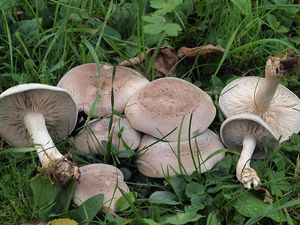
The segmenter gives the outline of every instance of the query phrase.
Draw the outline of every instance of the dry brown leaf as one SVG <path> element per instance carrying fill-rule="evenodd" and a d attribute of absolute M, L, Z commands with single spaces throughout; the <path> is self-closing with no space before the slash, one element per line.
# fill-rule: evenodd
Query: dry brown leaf
<path fill-rule="evenodd" d="M 161 48 L 160 47 L 155 58 L 154 64 L 154 68 L 165 75 L 166 75 L 170 72 L 175 68 L 175 64 L 177 63 L 179 58 L 177 55 L 175 50 L 171 48 L 165 47 Z M 134 65 L 142 62 L 143 64 L 145 61 L 145 54 L 140 54 L 142 55 L 124 61 L 119 64 L 125 66 Z M 149 59 L 154 55 L 155 51 L 156 48 L 151 48 L 146 51 L 147 59 Z"/>
<path fill-rule="evenodd" d="M 274 202 L 273 198 L 270 193 L 268 189 L 261 187 L 256 187 L 255 189 L 254 187 L 254 192 L 257 194 L 262 196 L 264 200 L 262 201 L 269 204 L 272 204 Z"/>
<path fill-rule="evenodd" d="M 218 45 L 216 46 L 209 44 L 210 45 L 201 46 L 192 48 L 182 47 L 177 51 L 177 55 L 180 57 L 186 56 L 187 57 L 194 58 L 201 55 L 206 55 L 210 53 L 220 52 L 224 52 L 225 51 L 222 47 Z"/>
<path fill-rule="evenodd" d="M 179 58 L 176 53 L 174 49 L 170 48 L 160 48 L 156 56 L 156 58 L 154 64 L 154 68 L 156 69 L 165 75 L 169 73 L 171 71 L 175 69 L 175 65 L 178 61 Z M 156 49 L 149 49 L 151 50 L 147 53 L 149 58 L 154 54 L 155 50 Z"/>
<path fill-rule="evenodd" d="M 159 48 L 156 56 L 154 62 L 154 68 L 158 71 L 165 75 L 166 75 L 175 70 L 175 66 L 178 61 L 180 57 L 186 56 L 191 58 L 195 58 L 199 55 L 205 55 L 210 53 L 219 52 L 224 52 L 224 49 L 220 46 L 219 45 L 215 46 L 210 44 L 209 45 L 196 47 L 194 48 L 181 47 L 177 52 L 173 49 L 168 47 L 165 47 Z M 145 57 L 146 59 L 144 52 L 140 55 L 124 61 L 118 65 L 127 66 L 135 65 L 141 63 L 145 63 Z M 156 48 L 151 48 L 146 51 L 147 59 L 148 59 L 152 58 L 155 52 Z"/>

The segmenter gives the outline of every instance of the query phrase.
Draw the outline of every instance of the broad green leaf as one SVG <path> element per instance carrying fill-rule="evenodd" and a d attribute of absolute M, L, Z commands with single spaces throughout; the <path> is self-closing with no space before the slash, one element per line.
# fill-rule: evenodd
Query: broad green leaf
<path fill-rule="evenodd" d="M 285 26 L 281 25 L 275 30 L 280 33 L 285 33 L 289 32 L 289 28 L 288 28 Z"/>
<path fill-rule="evenodd" d="M 30 181 L 30 185 L 33 195 L 34 205 L 37 207 L 43 207 L 50 204 L 54 202 L 57 195 L 61 189 L 62 187 L 60 183 L 56 183 L 51 181 L 49 177 L 43 176 L 36 176 Z"/>
<path fill-rule="evenodd" d="M 186 182 L 184 178 L 180 176 L 175 176 L 168 178 L 167 182 L 170 184 L 173 189 L 179 200 L 183 200 L 185 198 L 185 194 Z"/>
<path fill-rule="evenodd" d="M 174 11 L 177 6 L 181 4 L 182 4 L 183 0 L 172 0 L 168 1 L 164 0 L 150 0 L 150 4 L 152 8 L 157 9 L 157 12 L 156 10 L 155 14 L 160 15 L 165 15 L 167 13 Z"/>
<path fill-rule="evenodd" d="M 135 155 L 135 151 L 131 149 L 127 149 L 120 151 L 120 153 L 118 154 L 118 158 L 129 158 Z"/>
<path fill-rule="evenodd" d="M 268 186 L 270 189 L 272 194 L 277 196 L 282 197 L 285 191 L 286 192 L 287 192 L 293 189 L 293 188 L 286 179 L 285 175 L 285 171 L 282 171 L 276 172 L 272 170 L 269 170 L 269 173 L 270 181 L 268 185 Z"/>
<path fill-rule="evenodd" d="M 177 199 L 176 195 L 170 192 L 166 191 L 157 191 L 150 195 L 149 200 L 150 203 L 155 204 L 173 205 L 177 205 L 180 204 L 177 200 Z"/>
<path fill-rule="evenodd" d="M 163 28 L 165 27 L 162 26 L 158 26 L 154 24 L 148 24 L 144 26 L 144 32 L 148 34 L 155 35 L 157 35 L 163 32 Z"/>
<path fill-rule="evenodd" d="M 206 225 L 221 225 L 221 224 L 217 217 L 215 213 L 210 213 L 207 218 Z"/>
<path fill-rule="evenodd" d="M 231 2 L 235 4 L 242 14 L 247 16 L 252 14 L 251 9 L 252 5 L 251 4 L 251 0 L 231 0 Z"/>
<path fill-rule="evenodd" d="M 105 217 L 105 221 L 109 222 L 106 224 L 119 225 L 124 225 L 125 223 L 125 219 L 117 215 L 106 214 Z"/>
<path fill-rule="evenodd" d="M 277 222 L 281 221 L 285 221 L 285 217 L 283 213 L 280 211 L 279 212 L 265 213 L 275 207 L 276 206 L 266 204 L 261 200 L 259 199 L 249 192 L 243 192 L 237 199 L 234 205 L 235 209 L 241 214 L 246 217 L 251 217 L 258 216 L 267 217 L 272 219 Z"/>
<path fill-rule="evenodd" d="M 103 205 L 104 197 L 104 195 L 103 194 L 99 194 L 90 198 L 85 201 L 77 208 L 68 212 L 66 216 L 73 219 L 82 224 L 89 224 L 93 219 L 100 211 Z"/>
<path fill-rule="evenodd" d="M 19 22 L 17 31 L 21 32 L 22 33 L 27 37 L 30 42 L 32 42 L 35 37 L 38 33 L 38 30 L 42 22 L 42 18 L 35 18 L 33 19 L 27 20 L 23 20 Z"/>
<path fill-rule="evenodd" d="M 4 10 L 9 9 L 15 6 L 17 2 L 17 0 L 1 0 L 0 3 L 0 10 Z"/>
<path fill-rule="evenodd" d="M 72 201 L 75 189 L 75 182 L 73 181 L 69 181 L 68 183 L 64 184 L 60 192 L 57 194 L 56 199 L 56 203 L 54 208 L 53 213 L 57 214 L 66 213 L 68 210 Z"/>
<path fill-rule="evenodd" d="M 261 214 L 258 214 L 250 218 L 245 224 L 246 225 L 252 225 L 257 224 L 257 223 L 261 218 L 265 217 L 265 215 L 277 213 L 281 215 L 282 215 L 282 211 L 280 211 L 291 207 L 298 206 L 300 205 L 300 199 L 293 199 L 283 204 L 280 204 L 276 206 L 274 204 L 274 207 L 267 207 L 264 209 L 263 209 Z M 284 217 L 281 217 L 279 222 L 287 221 L 288 220 Z"/>
<path fill-rule="evenodd" d="M 216 90 L 221 89 L 225 87 L 225 85 L 222 81 L 221 79 L 216 76 L 212 76 L 212 77 L 211 81 L 213 86 Z"/>
<path fill-rule="evenodd" d="M 8 148 L 0 152 L 0 154 L 8 154 L 6 153 L 13 154 L 24 153 L 31 152 L 35 151 L 35 148 Z"/>
<path fill-rule="evenodd" d="M 192 197 L 194 195 L 201 195 L 205 193 L 205 190 L 203 185 L 196 182 L 191 182 L 187 184 L 186 188 L 185 193 L 188 197 Z"/>
<path fill-rule="evenodd" d="M 38 208 L 39 212 L 43 219 L 47 218 L 50 214 L 54 212 L 52 209 L 55 207 L 56 203 L 56 198 L 58 194 L 61 190 L 62 189 L 62 185 L 61 184 L 57 182 L 55 183 L 51 181 L 48 177 L 44 176 L 35 176 L 30 182 L 30 186 L 32 191 L 33 199 L 34 206 Z"/>
<path fill-rule="evenodd" d="M 276 18 L 274 15 L 270 14 L 268 14 L 266 18 L 267 18 L 267 21 L 272 28 L 276 30 L 279 28 L 280 24 L 280 23 Z"/>
<path fill-rule="evenodd" d="M 143 220 L 146 224 L 151 225 L 159 225 L 159 224 L 151 219 L 143 218 Z"/>
<path fill-rule="evenodd" d="M 195 213 L 187 212 L 179 212 L 174 215 L 168 215 L 161 217 L 160 221 L 158 222 L 161 224 L 168 224 L 181 225 L 186 224 L 190 222 L 195 222 L 199 220 L 199 219 L 203 217 L 203 216 L 200 215 Z"/>
<path fill-rule="evenodd" d="M 178 36 L 178 33 L 183 30 L 181 28 L 178 24 L 174 23 L 167 23 L 164 27 L 164 29 L 167 35 L 170 36 Z"/>
<path fill-rule="evenodd" d="M 160 25 L 165 23 L 166 21 L 166 19 L 162 16 L 155 15 L 157 16 L 151 15 L 153 16 L 143 16 L 143 20 L 146 22 L 155 24 L 159 26 Z"/>
<path fill-rule="evenodd" d="M 136 193 L 134 192 L 131 192 L 127 193 L 123 193 L 123 194 L 117 201 L 115 205 L 116 212 L 117 211 L 123 211 L 129 208 L 131 204 L 133 204 L 136 200 Z"/>
<path fill-rule="evenodd" d="M 192 195 L 194 196 L 191 196 L 190 201 L 191 201 L 191 205 L 192 209 L 196 212 L 199 210 L 201 210 L 205 208 L 205 204 L 206 202 L 202 200 L 204 200 L 203 196 L 196 195 Z"/>

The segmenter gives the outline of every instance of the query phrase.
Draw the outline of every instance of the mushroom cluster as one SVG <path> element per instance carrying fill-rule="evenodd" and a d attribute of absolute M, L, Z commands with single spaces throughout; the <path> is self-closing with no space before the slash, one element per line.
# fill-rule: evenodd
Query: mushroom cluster
<path fill-rule="evenodd" d="M 164 177 L 182 173 L 189 174 L 196 170 L 200 172 L 204 172 L 211 169 L 219 160 L 223 158 L 224 154 L 222 153 L 209 157 L 214 151 L 224 148 L 219 138 L 208 128 L 215 116 L 216 112 L 212 99 L 209 95 L 196 86 L 182 79 L 167 77 L 152 81 L 130 99 L 125 109 L 125 114 L 134 128 L 144 133 L 138 151 L 137 168 L 143 174 L 150 177 Z"/>
<path fill-rule="evenodd" d="M 261 181 L 255 170 L 250 167 L 250 157 L 265 157 L 264 147 L 273 148 L 277 143 L 288 139 L 292 134 L 300 131 L 300 99 L 279 83 L 279 78 L 288 73 L 295 62 L 294 57 L 272 57 L 267 61 L 265 78 L 251 77 L 244 77 L 232 82 L 225 87 L 219 99 L 220 109 L 227 118 L 221 126 L 220 137 L 208 128 L 216 116 L 216 109 L 210 96 L 198 87 L 182 79 L 171 77 L 160 78 L 151 82 L 135 70 L 126 67 L 91 63 L 78 66 L 67 72 L 58 83 L 57 87 L 40 84 L 24 84 L 13 87 L 0 94 L 0 135 L 10 144 L 17 147 L 34 146 L 40 160 L 43 170 L 52 175 L 56 180 L 65 182 L 71 179 L 77 181 L 73 200 L 75 204 L 80 205 L 89 198 L 100 193 L 104 194 L 104 211 L 113 213 L 116 208 L 116 201 L 122 194 L 130 191 L 120 170 L 112 165 L 97 163 L 78 167 L 59 152 L 54 143 L 67 137 L 76 126 L 78 113 L 83 113 L 92 119 L 81 128 L 74 138 L 76 151 L 86 154 L 108 154 L 105 143 L 110 138 L 115 149 L 119 151 L 126 149 L 137 150 L 136 167 L 141 174 L 154 178 L 162 178 L 179 174 L 203 173 L 212 169 L 214 165 L 224 157 L 223 144 L 232 149 L 241 150 L 241 155 L 236 170 L 237 179 L 247 188 L 259 185 Z"/>
<path fill-rule="evenodd" d="M 219 100 L 220 109 L 227 118 L 221 126 L 221 137 L 224 144 L 228 147 L 242 151 L 236 169 L 236 175 L 239 181 L 247 188 L 255 187 L 261 182 L 259 177 L 254 169 L 250 167 L 250 161 L 252 156 L 261 158 L 264 154 L 264 147 L 274 147 L 276 143 L 286 141 L 292 134 L 300 132 L 300 99 L 293 93 L 285 87 L 279 84 L 280 78 L 293 71 L 299 64 L 298 59 L 293 56 L 287 55 L 283 57 L 271 57 L 267 60 L 265 68 L 265 78 L 252 76 L 244 77 L 233 81 L 226 86 L 221 93 Z M 256 155 L 253 154 L 256 148 Z"/>
<path fill-rule="evenodd" d="M 138 148 L 138 158 L 136 162 L 138 170 L 143 174 L 150 177 L 163 177 L 167 175 L 174 175 L 183 171 L 189 174 L 198 169 L 202 172 L 209 170 L 225 155 L 221 153 L 209 158 L 215 151 L 223 148 L 221 141 L 213 132 L 208 129 L 216 114 L 216 109 L 209 95 L 194 85 L 184 80 L 177 78 L 163 78 L 150 82 L 136 71 L 123 66 L 117 66 L 113 75 L 114 68 L 107 64 L 101 64 L 98 68 L 95 63 L 79 65 L 67 72 L 59 82 L 58 86 L 67 90 L 73 97 L 79 110 L 87 114 L 91 113 L 95 116 L 103 118 L 83 128 L 75 138 L 75 146 L 77 150 L 89 154 L 106 154 L 106 147 L 101 144 L 108 139 L 108 135 L 112 134 L 112 143 L 119 151 L 129 146 L 133 150 Z M 107 118 L 112 111 L 125 112 L 124 118 L 116 115 Z M 93 104 L 94 110 L 90 109 Z"/>

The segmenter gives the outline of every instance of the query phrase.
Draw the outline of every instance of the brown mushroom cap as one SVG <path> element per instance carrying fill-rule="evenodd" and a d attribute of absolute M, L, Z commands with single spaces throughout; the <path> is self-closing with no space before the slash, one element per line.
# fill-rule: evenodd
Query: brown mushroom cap
<path fill-rule="evenodd" d="M 109 126 L 110 118 L 104 118 L 99 121 L 94 122 L 89 125 L 89 127 L 84 128 L 78 135 L 75 139 L 75 147 L 80 150 L 86 153 L 99 153 L 104 154 L 106 153 L 106 149 L 102 147 L 101 142 L 103 141 L 107 141 L 109 132 Z M 136 149 L 140 144 L 141 137 L 141 133 L 135 130 L 126 118 L 122 118 L 114 115 L 113 120 L 111 132 L 112 134 L 112 144 L 116 146 L 118 150 L 123 150 L 124 146 L 123 141 L 132 149 Z M 121 129 L 123 129 L 121 137 L 119 136 Z"/>
<path fill-rule="evenodd" d="M 23 118 L 27 112 L 31 112 L 42 113 L 46 122 L 47 128 L 52 138 L 56 141 L 62 140 L 64 138 L 74 129 L 77 119 L 77 110 L 76 105 L 71 96 L 63 89 L 47 85 L 30 83 L 32 84 L 23 84 L 12 87 L 3 92 L 0 96 L 0 125 L 1 123 L 0 131 L 0 135 L 10 144 L 17 147 L 23 147 L 29 145 L 30 136 L 23 122 Z"/>
<path fill-rule="evenodd" d="M 190 115 L 193 114 L 193 117 L 190 131 L 191 137 L 206 130 L 215 117 L 216 111 L 212 100 L 209 95 L 196 86 L 182 79 L 169 77 L 155 80 L 150 83 L 130 99 L 125 109 L 125 113 L 128 119 L 135 129 L 160 139 L 174 130 L 176 130 L 166 137 L 166 141 L 177 141 L 180 124 L 183 117 L 184 117 L 181 132 L 181 140 L 187 140 L 188 136 Z"/>
<path fill-rule="evenodd" d="M 245 136 L 250 135 L 254 136 L 256 139 L 256 151 L 253 156 L 255 158 L 259 158 L 264 157 L 264 147 L 268 147 L 272 148 L 276 146 L 278 142 L 279 136 L 274 133 L 267 123 L 263 121 L 260 117 L 254 114 L 249 114 L 245 113 L 243 114 L 235 115 L 230 117 L 223 122 L 221 126 L 221 130 L 220 133 L 222 141 L 226 146 L 232 149 L 239 151 L 243 150 L 243 140 Z"/>
<path fill-rule="evenodd" d="M 143 174 L 150 177 L 162 178 L 166 176 L 172 176 L 180 173 L 180 166 L 185 169 L 182 169 L 183 173 L 190 174 L 198 168 L 200 163 L 200 172 L 202 173 L 208 171 L 219 161 L 224 157 L 225 153 L 219 153 L 208 159 L 209 156 L 217 150 L 224 148 L 219 138 L 215 133 L 208 129 L 201 134 L 191 139 L 191 146 L 194 158 L 196 163 L 194 164 L 189 145 L 189 141 L 180 141 L 180 164 L 177 149 L 178 142 L 164 142 L 148 135 L 144 135 L 141 141 L 141 144 L 139 148 L 139 159 L 136 161 L 138 170 Z"/>
<path fill-rule="evenodd" d="M 225 87 L 220 95 L 219 102 L 220 108 L 226 117 L 229 117 L 243 113 L 251 113 L 259 115 L 270 127 L 276 134 L 282 136 L 281 141 L 287 140 L 291 134 L 300 132 L 300 99 L 293 93 L 282 85 L 278 85 L 277 89 L 267 112 L 261 113 L 257 112 L 254 98 L 257 90 L 259 89 L 262 82 L 265 78 L 262 78 L 253 76 L 249 76 L 234 80 Z"/>
<path fill-rule="evenodd" d="M 93 164 L 87 165 L 80 167 L 81 175 L 80 179 L 76 182 L 74 195 L 73 200 L 76 205 L 81 205 L 85 201 L 90 198 L 101 193 L 104 194 L 104 209 L 102 210 L 114 211 L 116 202 L 122 195 L 120 189 L 125 192 L 129 192 L 129 188 L 125 182 L 122 172 L 117 168 L 111 165 L 97 163 L 99 164 Z"/>
<path fill-rule="evenodd" d="M 111 113 L 111 90 L 113 85 L 114 95 L 114 109 L 120 112 L 123 112 L 128 101 L 135 93 L 149 83 L 149 81 L 135 70 L 122 66 L 117 66 L 113 84 L 112 85 L 113 66 L 106 64 L 100 64 L 100 81 L 99 79 L 97 69 L 97 64 L 93 63 L 79 65 L 69 71 L 62 77 L 57 86 L 66 89 L 71 94 L 77 105 L 79 111 L 83 111 L 88 114 L 91 106 L 97 96 L 97 92 L 99 92 L 99 98 L 93 115 L 102 116 L 107 115 Z"/>

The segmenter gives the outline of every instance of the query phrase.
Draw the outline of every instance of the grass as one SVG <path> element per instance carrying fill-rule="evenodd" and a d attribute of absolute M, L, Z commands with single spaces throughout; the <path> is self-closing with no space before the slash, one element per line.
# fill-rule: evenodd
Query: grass
<path fill-rule="evenodd" d="M 105 1 L 83 0 L 73 1 L 3 0 L 0 4 L 0 91 L 21 83 L 38 82 L 55 85 L 66 71 L 77 65 L 90 62 L 105 62 L 116 64 L 144 52 L 147 48 L 169 46 L 177 49 L 183 46 L 192 47 L 208 44 L 220 44 L 225 50 L 224 55 L 214 55 L 200 56 L 194 59 L 182 58 L 176 66 L 177 70 L 173 75 L 193 82 L 212 96 L 216 105 L 220 92 L 228 81 L 244 75 L 254 75 L 263 76 L 266 57 L 291 51 L 300 56 L 300 25 L 299 6 L 296 1 L 275 0 L 271 1 L 227 1 L 217 0 L 197 1 L 187 0 L 176 6 L 173 0 L 169 2 L 170 12 L 162 13 L 163 6 L 151 7 L 151 1 Z M 300 168 L 300 135 L 294 135 L 291 140 L 279 146 L 266 159 L 254 161 L 253 166 L 261 176 L 263 183 L 260 191 L 242 189 L 235 177 L 235 168 L 238 156 L 229 152 L 226 156 L 212 171 L 202 174 L 195 173 L 189 176 L 181 175 L 166 179 L 151 179 L 141 176 L 135 168 L 134 155 L 127 158 L 90 156 L 74 154 L 72 159 L 80 165 L 104 160 L 121 168 L 133 194 L 124 198 L 118 216 L 106 215 L 99 213 L 94 217 L 78 213 L 82 219 L 92 220 L 91 224 L 206 224 L 300 224 L 300 204 L 299 200 L 300 184 L 299 174 Z M 61 208 L 67 207 L 63 215 L 55 215 L 52 208 L 47 215 L 34 201 L 34 194 L 32 190 L 32 179 L 37 173 L 39 165 L 36 154 L 29 150 L 24 152 L 14 149 L 9 153 L 0 153 L 0 177 L 0 224 L 20 224 L 27 221 L 70 215 L 76 208 L 72 203 L 68 206 L 61 204 Z M 298 73 L 284 79 L 282 83 L 300 97 L 300 77 Z M 145 30 L 144 15 L 165 17 L 166 22 L 152 30 Z M 153 80 L 157 75 L 153 67 L 153 60 L 149 59 L 145 65 L 136 67 Z M 219 112 L 210 128 L 218 133 L 223 117 Z M 68 152 L 72 147 L 71 138 L 59 144 L 59 148 Z M 3 140 L 0 140 L 1 151 L 10 147 Z M 155 32 L 163 26 L 159 34 Z M 68 189 L 73 190 L 69 183 Z"/>

